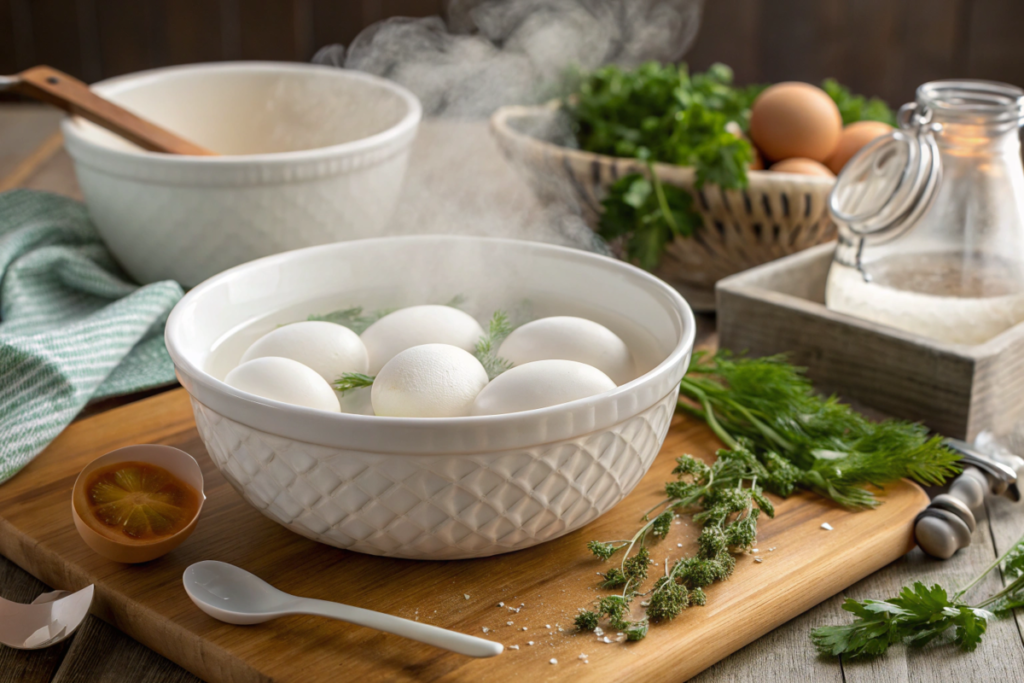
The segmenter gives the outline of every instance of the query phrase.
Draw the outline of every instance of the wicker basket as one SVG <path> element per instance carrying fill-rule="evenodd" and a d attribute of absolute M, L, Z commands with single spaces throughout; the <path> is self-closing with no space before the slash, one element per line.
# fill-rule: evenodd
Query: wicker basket
<path fill-rule="evenodd" d="M 752 170 L 749 174 L 749 186 L 743 190 L 724 190 L 714 185 L 695 190 L 693 168 L 656 163 L 654 167 L 660 180 L 688 191 L 695 196 L 695 208 L 703 216 L 703 226 L 690 238 L 673 240 L 654 274 L 698 300 L 690 302 L 708 310 L 716 280 L 836 238 L 836 231 L 827 211 L 827 198 L 833 184 L 832 179 Z M 543 202 L 559 202 L 578 212 L 593 230 L 597 227 L 602 200 L 609 186 L 625 174 L 646 171 L 646 166 L 636 160 L 589 153 L 558 144 L 568 138 L 565 123 L 554 105 L 529 107 L 511 106 L 498 109 L 491 118 L 491 129 L 508 160 L 515 166 Z"/>

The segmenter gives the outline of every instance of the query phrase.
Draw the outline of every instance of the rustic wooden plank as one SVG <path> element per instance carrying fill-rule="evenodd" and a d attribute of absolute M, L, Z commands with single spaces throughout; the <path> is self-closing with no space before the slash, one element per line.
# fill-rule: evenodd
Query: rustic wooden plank
<path fill-rule="evenodd" d="M 1004 497 L 989 497 L 986 501 L 986 509 L 990 523 L 990 528 L 995 552 L 997 556 L 1004 553 L 1024 536 L 1024 506 L 1020 503 L 1014 503 Z M 1024 639 L 1024 610 L 1015 610 L 1014 617 L 1019 634 Z M 1021 444 L 1017 443 L 1012 446 L 1016 452 L 1020 452 L 1019 448 Z"/>
<path fill-rule="evenodd" d="M 166 3 L 155 0 L 104 0 L 96 4 L 96 18 L 99 41 L 99 49 L 103 79 L 123 74 L 155 67 L 166 62 L 166 51 L 165 42 L 170 35 L 163 30 L 165 18 L 174 2 Z M 186 33 L 190 33 L 195 27 L 190 27 Z"/>
<path fill-rule="evenodd" d="M 704 4 L 701 26 L 693 45 L 683 58 L 694 71 L 703 71 L 716 62 L 727 64 L 733 69 L 736 82 L 742 84 L 758 83 L 764 78 L 758 56 L 758 47 L 765 39 L 760 23 L 761 0 L 718 0 Z"/>
<path fill-rule="evenodd" d="M 20 474 L 0 488 L 0 549 L 11 559 L 59 585 L 96 584 L 95 613 L 210 681 L 325 679 L 342 665 L 351 676 L 374 680 L 417 677 L 423 680 L 571 676 L 595 680 L 618 676 L 670 680 L 688 677 L 908 550 L 914 514 L 927 502 L 923 492 L 907 483 L 892 487 L 887 504 L 871 514 L 851 513 L 807 492 L 778 503 L 779 516 L 760 525 L 762 564 L 750 555 L 739 557 L 737 571 L 728 582 L 710 589 L 708 607 L 688 611 L 671 623 L 652 628 L 639 658 L 635 648 L 597 643 L 590 635 L 574 635 L 569 627 L 576 609 L 591 602 L 598 563 L 583 549 L 588 538 L 620 537 L 657 498 L 680 451 L 710 458 L 718 444 L 708 428 L 688 418 L 676 417 L 661 455 L 631 497 L 582 530 L 514 555 L 459 562 L 412 562 L 348 553 L 308 541 L 263 517 L 239 498 L 203 454 L 184 390 L 176 390 L 75 423 Z M 117 565 L 92 554 L 75 533 L 65 497 L 72 481 L 86 461 L 122 443 L 171 443 L 197 455 L 203 468 L 208 498 L 197 530 L 183 546 L 164 558 L 136 567 Z M 476 634 L 487 625 L 497 639 L 522 647 L 495 660 L 475 661 L 349 625 L 306 617 L 275 621 L 249 630 L 216 623 L 197 610 L 184 596 L 179 580 L 185 566 L 201 559 L 219 559 L 239 564 L 291 591 L 370 607 Z M 658 560 L 695 541 L 686 525 L 652 551 Z M 528 606 L 515 616 L 495 604 L 512 598 Z M 576 659 L 582 651 L 591 657 L 588 666 Z M 820 530 L 821 521 L 829 521 L 837 531 Z M 547 661 L 553 656 L 563 663 L 556 671 Z"/>
<path fill-rule="evenodd" d="M 73 164 L 65 149 L 59 148 L 56 152 L 21 183 L 23 187 L 57 193 L 79 199 L 83 198 L 74 173 Z"/>
<path fill-rule="evenodd" d="M 0 645 L 0 683 L 47 683 L 60 665 L 71 643 L 70 639 L 55 646 L 35 651 L 17 650 Z M 16 602 L 29 603 L 42 593 L 48 592 L 50 588 L 2 556 L 0 556 L 0 597 Z"/>
<path fill-rule="evenodd" d="M 25 104 L 0 107 L 0 191 L 19 185 L 58 149 L 61 142 L 49 142 L 58 131 L 58 127 L 62 114 L 59 110 L 43 105 Z M 43 152 L 37 152 L 44 143 L 48 143 Z"/>
<path fill-rule="evenodd" d="M 1016 625 L 1011 618 L 990 623 L 983 642 L 973 655 L 964 655 L 955 647 L 937 646 L 920 649 L 894 647 L 885 657 L 872 660 L 843 662 L 843 671 L 846 683 L 887 683 L 891 682 L 938 683 L 978 680 L 978 671 L 984 671 L 985 680 L 1024 681 L 1024 647 Z M 967 583 L 993 561 L 997 555 L 992 540 L 989 521 L 982 519 L 972 538 L 972 545 L 959 551 L 951 560 L 940 561 L 929 558 L 917 549 L 885 570 L 862 581 L 845 593 L 851 597 L 884 599 L 894 596 L 901 587 L 919 580 L 928 584 L 939 583 L 951 591 Z M 971 595 L 986 595 L 998 590 L 1002 582 L 997 574 L 992 574 L 973 591 Z M 850 618 L 847 613 L 836 614 L 828 623 L 842 623 Z M 835 612 L 840 613 L 837 602 Z M 831 602 L 824 609 L 832 608 Z"/>
<path fill-rule="evenodd" d="M 286 61 L 301 59 L 300 50 L 296 39 L 297 35 L 295 3 L 278 0 L 243 0 L 238 4 L 240 27 L 240 47 L 242 59 L 282 60 Z"/>
<path fill-rule="evenodd" d="M 122 633 L 94 616 L 90 615 L 81 627 L 53 679 L 53 683 L 202 683 L 200 679 Z"/>
<path fill-rule="evenodd" d="M 83 19 L 80 14 L 80 4 L 74 0 L 33 0 L 27 7 L 30 13 L 31 38 L 33 47 L 33 58 L 36 63 L 47 64 L 66 72 L 80 79 L 89 80 L 95 79 L 98 74 L 88 73 L 84 51 L 81 30 Z"/>
<path fill-rule="evenodd" d="M 0 0 L 0 74 L 12 74 L 19 70 L 16 49 L 16 33 L 14 16 L 11 0 Z"/>
<path fill-rule="evenodd" d="M 164 11 L 162 22 L 163 37 L 166 47 L 166 59 L 168 64 L 180 64 L 221 60 L 233 56 L 225 53 L 223 41 L 223 26 L 224 14 L 219 4 L 208 0 L 175 0 L 163 3 Z"/>
<path fill-rule="evenodd" d="M 973 0 L 970 7 L 966 73 L 971 77 L 1002 81 L 1024 86 L 1024 52 L 1020 49 L 1021 31 L 1024 26 L 1024 4 L 1018 0 Z"/>

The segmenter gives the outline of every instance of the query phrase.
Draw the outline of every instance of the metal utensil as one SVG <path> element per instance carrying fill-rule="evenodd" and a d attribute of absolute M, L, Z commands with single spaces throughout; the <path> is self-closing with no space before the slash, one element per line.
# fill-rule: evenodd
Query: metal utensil
<path fill-rule="evenodd" d="M 197 607 L 214 618 L 232 624 L 247 625 L 260 623 L 283 616 L 301 614 L 322 616 L 376 629 L 472 657 L 493 657 L 504 651 L 502 644 L 398 617 L 338 603 L 295 596 L 281 591 L 249 572 L 231 564 L 215 561 L 204 561 L 188 566 L 183 575 L 183 583 L 186 591 Z"/>
<path fill-rule="evenodd" d="M 71 636 L 88 615 L 95 587 L 91 585 L 74 593 L 66 591 L 56 591 L 42 594 L 29 604 L 16 603 L 0 598 L 0 643 L 16 649 L 34 650 L 50 646 Z"/>
<path fill-rule="evenodd" d="M 117 105 L 93 92 L 88 85 L 60 71 L 48 66 L 36 66 L 13 76 L 0 76 L 0 92 L 6 91 L 15 92 L 56 106 L 74 115 L 80 116 L 121 136 L 147 150 L 171 154 L 201 156 L 216 156 L 214 152 L 193 143 Z"/>

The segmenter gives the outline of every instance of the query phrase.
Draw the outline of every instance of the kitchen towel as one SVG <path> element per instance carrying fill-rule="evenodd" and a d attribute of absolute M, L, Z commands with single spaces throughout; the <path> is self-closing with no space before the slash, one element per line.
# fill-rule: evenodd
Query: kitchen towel
<path fill-rule="evenodd" d="M 181 287 L 171 280 L 140 287 L 124 275 L 100 239 L 82 203 L 58 195 L 17 189 L 0 195 L 0 425 L 0 482 L 6 481 L 30 461 L 65 428 L 90 400 L 128 393 L 174 382 L 174 370 L 163 341 L 163 329 L 168 313 L 182 295 Z"/>

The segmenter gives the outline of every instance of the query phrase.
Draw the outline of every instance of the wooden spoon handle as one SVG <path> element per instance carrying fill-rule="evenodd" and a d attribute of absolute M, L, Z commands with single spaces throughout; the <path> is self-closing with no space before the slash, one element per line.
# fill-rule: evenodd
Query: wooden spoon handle
<path fill-rule="evenodd" d="M 190 142 L 159 126 L 145 120 L 96 94 L 84 83 L 60 71 L 48 66 L 36 66 L 19 74 L 20 81 L 11 89 L 25 95 L 54 105 L 74 115 L 78 115 L 119 135 L 149 151 L 183 155 L 216 156 L 214 152 Z"/>

